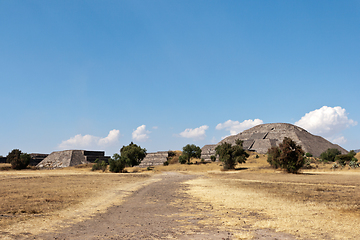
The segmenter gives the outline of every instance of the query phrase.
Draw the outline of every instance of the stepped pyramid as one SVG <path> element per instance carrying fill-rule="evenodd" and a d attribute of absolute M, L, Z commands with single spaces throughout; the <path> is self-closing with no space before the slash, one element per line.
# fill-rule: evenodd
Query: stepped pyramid
<path fill-rule="evenodd" d="M 57 151 L 53 152 L 49 155 L 46 158 L 36 165 L 36 167 L 43 168 L 59 168 L 72 166 L 89 163 L 94 162 L 97 158 L 101 161 L 105 161 L 107 162 L 110 157 L 106 156 L 104 152 L 102 151 L 95 151 L 75 150 L 66 150 L 62 151 Z"/>
<path fill-rule="evenodd" d="M 322 137 L 314 135 L 304 129 L 294 125 L 285 123 L 272 123 L 270 124 L 261 124 L 235 135 L 230 136 L 224 139 L 215 145 L 205 145 L 204 148 L 206 156 L 210 154 L 214 155 L 216 146 L 224 142 L 235 144 L 235 140 L 238 139 L 242 140 L 244 149 L 263 154 L 267 153 L 268 149 L 274 146 L 278 146 L 282 142 L 285 137 L 289 137 L 299 145 L 301 145 L 304 152 L 309 152 L 315 157 L 319 157 L 321 153 L 325 151 L 329 148 L 335 148 L 339 150 L 344 154 L 348 152 L 348 151 L 336 144 L 330 142 Z"/>

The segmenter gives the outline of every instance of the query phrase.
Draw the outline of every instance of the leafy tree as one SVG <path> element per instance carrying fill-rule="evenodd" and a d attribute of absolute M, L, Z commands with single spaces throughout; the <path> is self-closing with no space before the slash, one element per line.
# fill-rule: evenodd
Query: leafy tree
<path fill-rule="evenodd" d="M 26 153 L 22 153 L 19 149 L 13 149 L 7 156 L 7 162 L 10 163 L 12 168 L 17 170 L 24 169 L 29 165 L 31 158 L 31 156 L 30 155 Z"/>
<path fill-rule="evenodd" d="M 216 156 L 212 155 L 211 154 L 210 158 L 212 162 L 215 162 L 216 160 Z"/>
<path fill-rule="evenodd" d="M 120 154 L 115 153 L 109 160 L 109 171 L 117 173 L 122 172 L 123 172 L 124 169 L 127 163 L 128 159 L 126 157 L 122 156 L 118 155 Z"/>
<path fill-rule="evenodd" d="M 132 142 L 127 146 L 123 146 L 120 151 L 121 157 L 125 158 L 126 160 L 126 165 L 131 167 L 137 165 L 139 165 L 146 155 L 146 149 L 139 146 Z"/>
<path fill-rule="evenodd" d="M 201 156 L 201 151 L 200 147 L 197 146 L 193 144 L 187 144 L 187 145 L 183 147 L 183 151 L 181 156 L 180 157 L 183 156 L 182 159 L 186 159 L 188 163 L 190 163 L 190 159 L 193 158 L 200 158 Z M 180 162 L 180 158 L 179 157 L 179 162 Z"/>
<path fill-rule="evenodd" d="M 282 143 L 280 143 L 279 147 L 273 147 L 268 150 L 268 161 L 272 167 L 277 168 L 281 168 L 285 170 L 290 173 L 297 173 L 300 168 L 305 164 L 304 152 L 301 147 L 301 146 L 296 144 L 294 141 L 289 138 L 285 137 Z"/>
<path fill-rule="evenodd" d="M 247 158 L 249 157 L 249 154 L 243 149 L 242 142 L 241 140 L 237 140 L 236 139 L 234 147 L 229 143 L 223 143 L 215 148 L 216 154 L 217 155 L 219 155 L 219 160 L 223 162 L 224 162 L 224 169 L 234 169 L 237 162 L 238 163 L 245 163 Z"/>
<path fill-rule="evenodd" d="M 341 153 L 338 149 L 334 148 L 330 148 L 328 149 L 322 153 L 321 152 L 320 158 L 322 161 L 327 162 L 334 162 L 336 156 L 341 154 Z"/>

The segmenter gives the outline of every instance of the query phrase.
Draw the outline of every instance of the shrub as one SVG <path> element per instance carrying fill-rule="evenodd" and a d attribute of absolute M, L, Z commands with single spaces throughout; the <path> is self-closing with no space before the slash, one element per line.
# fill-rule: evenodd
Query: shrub
<path fill-rule="evenodd" d="M 353 168 L 357 168 L 360 167 L 359 163 L 356 161 L 359 161 L 355 158 L 353 158 L 349 163 L 349 167 Z"/>
<path fill-rule="evenodd" d="M 216 160 L 216 156 L 212 155 L 211 154 L 210 158 L 212 162 L 215 162 Z"/>
<path fill-rule="evenodd" d="M 206 160 L 203 158 L 201 158 L 201 162 L 204 162 Z"/>
<path fill-rule="evenodd" d="M 341 166 L 345 166 L 346 164 L 351 162 L 352 161 L 357 162 L 357 159 L 355 157 L 356 153 L 352 150 L 347 154 L 338 155 L 335 157 L 335 161 L 339 163 Z"/>
<path fill-rule="evenodd" d="M 104 172 L 106 171 L 107 167 L 108 164 L 104 161 L 101 161 L 100 163 L 99 159 L 96 159 L 95 161 L 95 165 L 94 166 L 93 164 L 92 171 L 98 170 L 102 170 Z"/>
<path fill-rule="evenodd" d="M 13 149 L 7 156 L 7 162 L 10 163 L 12 168 L 17 170 L 24 169 L 29 165 L 31 158 L 31 156 L 30 155 L 26 153 L 22 153 L 19 149 Z"/>
<path fill-rule="evenodd" d="M 126 165 L 127 161 L 126 157 L 120 156 L 120 155 L 115 153 L 112 158 L 109 159 L 109 170 L 112 172 L 118 173 L 120 172 L 124 172 L 124 169 Z"/>
<path fill-rule="evenodd" d="M 169 164 L 168 160 L 167 162 L 166 160 L 163 164 L 164 166 L 168 166 Z"/>
<path fill-rule="evenodd" d="M 255 158 L 259 158 L 259 155 L 256 155 Z"/>
<path fill-rule="evenodd" d="M 302 168 L 305 163 L 304 153 L 301 147 L 302 146 L 297 145 L 294 141 L 289 138 L 285 137 L 282 143 L 280 143 L 279 147 L 273 147 L 268 150 L 268 161 L 272 167 L 277 168 L 281 168 L 285 170 L 289 173 L 297 173 L 300 168 Z"/>
<path fill-rule="evenodd" d="M 183 154 L 179 156 L 179 163 L 181 164 L 185 164 L 187 161 L 188 157 Z"/>
<path fill-rule="evenodd" d="M 223 162 L 223 168 L 226 169 L 234 169 L 236 163 L 245 163 L 247 158 L 249 157 L 248 153 L 246 153 L 242 146 L 242 141 L 238 139 L 234 142 L 237 143 L 233 146 L 229 143 L 223 143 L 215 148 L 216 154 L 219 155 L 219 160 Z"/>
<path fill-rule="evenodd" d="M 334 148 L 330 148 L 328 149 L 322 153 L 321 153 L 320 157 L 321 161 L 328 162 L 334 162 L 336 156 L 341 154 L 341 153 L 338 149 Z"/>
<path fill-rule="evenodd" d="M 312 157 L 314 156 L 310 153 L 308 152 L 304 155 L 307 157 Z"/>

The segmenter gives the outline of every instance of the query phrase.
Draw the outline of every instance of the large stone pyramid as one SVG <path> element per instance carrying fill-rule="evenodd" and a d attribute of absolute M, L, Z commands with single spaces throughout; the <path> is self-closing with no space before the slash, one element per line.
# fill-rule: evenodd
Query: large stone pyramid
<path fill-rule="evenodd" d="M 330 142 L 322 137 L 314 135 L 308 132 L 304 129 L 294 125 L 285 123 L 272 123 L 270 124 L 261 124 L 235 135 L 230 136 L 224 139 L 217 144 L 209 146 L 209 145 L 204 146 L 207 154 L 213 153 L 216 146 L 224 142 L 235 144 L 235 140 L 238 139 L 242 140 L 244 149 L 257 152 L 263 154 L 267 153 L 268 149 L 274 146 L 278 146 L 282 142 L 285 137 L 289 137 L 298 144 L 301 145 L 304 152 L 310 152 L 314 157 L 319 157 L 321 153 L 325 151 L 329 148 L 335 148 L 339 150 L 343 153 L 347 153 L 347 151 L 338 145 Z"/>

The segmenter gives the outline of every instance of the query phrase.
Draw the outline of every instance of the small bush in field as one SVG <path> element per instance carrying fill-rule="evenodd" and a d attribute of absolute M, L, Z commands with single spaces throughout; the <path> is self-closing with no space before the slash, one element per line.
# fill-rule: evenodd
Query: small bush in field
<path fill-rule="evenodd" d="M 179 163 L 181 164 L 185 164 L 187 161 L 188 157 L 184 155 L 180 155 L 182 156 L 179 156 Z"/>
<path fill-rule="evenodd" d="M 285 137 L 282 143 L 280 143 L 279 147 L 273 147 L 268 150 L 268 161 L 272 167 L 277 168 L 281 168 L 285 170 L 289 173 L 297 173 L 299 169 L 303 167 L 305 163 L 304 152 L 299 144 L 298 146 L 294 141 L 289 138 Z"/>
<path fill-rule="evenodd" d="M 213 156 L 210 156 L 211 161 L 214 162 L 216 161 L 216 156 L 212 155 Z"/>
<path fill-rule="evenodd" d="M 122 172 L 124 172 L 124 167 L 125 169 L 126 163 L 129 161 L 125 158 L 127 157 L 120 156 L 119 154 L 115 153 L 112 158 L 109 159 L 109 171 L 117 173 Z"/>
<path fill-rule="evenodd" d="M 10 163 L 12 168 L 15 169 L 19 170 L 21 169 L 25 169 L 28 165 L 30 163 L 31 157 L 30 155 L 26 153 L 22 153 L 19 149 L 13 149 L 7 156 L 7 162 Z"/>
<path fill-rule="evenodd" d="M 94 166 L 93 164 L 92 171 L 98 170 L 102 170 L 104 172 L 106 171 L 107 167 L 108 164 L 104 161 L 101 161 L 100 163 L 99 159 L 96 159 L 95 161 L 95 165 Z"/>

